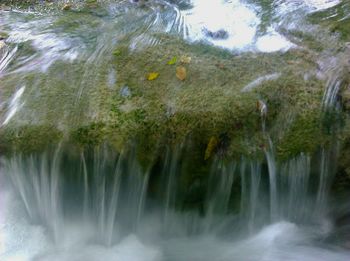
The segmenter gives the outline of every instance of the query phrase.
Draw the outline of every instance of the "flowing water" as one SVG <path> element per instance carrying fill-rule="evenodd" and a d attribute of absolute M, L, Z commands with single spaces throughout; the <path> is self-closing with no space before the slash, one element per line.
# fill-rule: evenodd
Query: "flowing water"
<path fill-rule="evenodd" d="M 195 179 L 185 190 L 182 178 L 187 162 L 186 144 L 167 149 L 162 161 L 151 169 L 141 165 L 134 150 L 118 154 L 106 144 L 80 153 L 71 153 L 64 143 L 39 153 L 28 154 L 19 152 L 9 157 L 2 156 L 0 163 L 0 261 L 51 260 L 67 261 L 128 260 L 142 261 L 181 260 L 350 260 L 349 241 L 336 239 L 333 213 L 342 205 L 333 198 L 330 192 L 337 165 L 339 146 L 337 142 L 313 155 L 303 153 L 277 164 L 274 145 L 267 132 L 263 121 L 263 132 L 270 144 L 264 149 L 264 158 L 253 159 L 242 156 L 239 160 L 228 160 L 216 156 L 207 179 Z M 341 2 L 336 0 L 244 1 L 230 1 L 148 1 L 108 1 L 92 11 L 66 12 L 45 9 L 0 11 L 0 29 L 7 32 L 6 46 L 0 48 L 0 77 L 7 88 L 0 87 L 0 127 L 28 123 L 39 123 L 51 118 L 64 129 L 67 125 L 99 116 L 99 108 L 89 96 L 94 95 L 94 87 L 102 78 L 111 89 L 118 79 L 113 66 L 109 66 L 110 55 L 116 44 L 126 44 L 131 52 L 160 44 L 164 33 L 176 36 L 194 45 L 198 42 L 237 53 L 252 52 L 256 54 L 282 52 L 295 48 L 299 45 L 282 32 L 287 28 L 302 26 L 306 31 L 314 28 L 301 18 L 305 15 L 331 7 Z M 325 70 L 326 86 L 323 103 L 326 108 L 337 105 L 337 93 L 342 83 L 339 77 L 341 68 L 329 71 Z M 248 93 L 262 82 L 276 80 L 281 76 L 277 71 L 257 78 L 241 90 Z M 63 78 L 65 82 L 67 104 L 56 98 L 52 83 L 59 84 Z M 49 103 L 37 104 L 39 95 L 47 95 Z M 125 86 L 122 96 L 130 96 L 130 90 Z M 226 33 L 215 34 L 224 28 Z"/>
<path fill-rule="evenodd" d="M 207 196 L 201 209 L 184 212 L 175 207 L 175 198 L 183 196 L 177 185 L 181 171 L 178 166 L 181 149 L 169 156 L 161 171 L 159 191 L 164 196 L 157 200 L 148 189 L 149 175 L 139 167 L 132 154 L 124 157 L 113 154 L 106 148 L 96 151 L 91 156 L 83 155 L 75 159 L 70 159 L 58 150 L 28 157 L 19 155 L 2 162 L 1 217 L 1 260 L 222 260 L 347 260 L 350 253 L 327 241 L 327 237 L 332 231 L 332 224 L 328 219 L 327 194 L 328 180 L 332 179 L 331 152 L 323 151 L 320 156 L 324 162 L 320 167 L 317 184 L 311 184 L 311 159 L 306 155 L 301 155 L 279 167 L 274 166 L 274 181 L 268 177 L 271 167 L 265 169 L 261 162 L 244 159 L 227 165 L 218 159 L 212 168 L 211 176 L 207 185 Z M 271 183 L 274 182 L 276 200 L 269 200 Z M 239 205 L 237 212 L 230 212 L 230 205 Z"/>

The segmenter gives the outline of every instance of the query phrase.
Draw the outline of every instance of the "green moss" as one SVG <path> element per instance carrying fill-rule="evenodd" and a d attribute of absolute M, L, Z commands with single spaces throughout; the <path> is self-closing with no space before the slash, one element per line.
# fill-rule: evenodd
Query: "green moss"
<path fill-rule="evenodd" d="M 303 45 L 308 47 L 309 48 L 318 52 L 323 52 L 326 47 L 323 41 L 316 36 L 315 37 L 314 32 L 307 32 L 295 29 L 294 30 L 284 31 L 285 34 L 287 34 L 295 40 L 293 41 L 296 41 Z"/>
<path fill-rule="evenodd" d="M 278 156 L 283 159 L 291 158 L 296 156 L 302 152 L 310 153 L 311 154 L 317 150 L 321 146 L 326 142 L 326 138 L 323 134 L 321 129 L 321 119 L 319 111 L 311 111 L 303 115 L 298 116 L 294 121 L 291 126 L 282 138 L 279 143 L 277 147 Z"/>
<path fill-rule="evenodd" d="M 335 178 L 335 182 L 333 185 L 333 189 L 335 192 L 342 193 L 347 193 L 349 192 L 350 184 L 350 120 L 348 115 L 347 118 L 345 122 L 345 125 L 341 132 L 340 139 L 341 143 L 340 152 L 338 158 L 337 166 L 337 170 Z"/>
<path fill-rule="evenodd" d="M 1 154 L 24 153 L 24 154 L 29 153 L 45 151 L 49 146 L 55 146 L 61 141 L 63 137 L 63 133 L 54 126 L 48 125 L 27 125 L 22 127 L 12 128 L 4 128 L 0 130 L 0 146 Z"/>
<path fill-rule="evenodd" d="M 106 127 L 104 123 L 99 122 L 97 123 L 92 123 L 86 126 L 79 127 L 78 129 L 72 131 L 71 135 L 72 141 L 77 143 L 79 145 L 84 147 L 85 146 L 90 146 L 94 147 L 100 145 L 105 140 L 106 136 Z"/>
<path fill-rule="evenodd" d="M 348 16 L 350 9 L 350 5 L 348 1 L 341 1 L 341 3 L 331 8 L 318 12 L 313 13 L 309 18 L 311 22 L 327 26 L 331 32 L 335 32 L 340 34 L 342 40 L 349 41 L 350 39 L 350 19 Z"/>
<path fill-rule="evenodd" d="M 1 31 L 0 32 L 0 40 L 7 39 L 9 37 L 8 33 Z"/>
<path fill-rule="evenodd" d="M 343 19 L 340 21 L 332 23 L 331 27 L 330 25 L 330 29 L 333 33 L 334 32 L 340 33 L 341 37 L 342 40 L 349 41 L 350 39 L 350 18 L 345 18 L 347 19 Z"/>

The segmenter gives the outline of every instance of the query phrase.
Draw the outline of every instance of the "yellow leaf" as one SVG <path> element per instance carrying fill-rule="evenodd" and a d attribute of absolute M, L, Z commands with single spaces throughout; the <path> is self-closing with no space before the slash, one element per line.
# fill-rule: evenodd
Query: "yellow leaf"
<path fill-rule="evenodd" d="M 182 66 L 178 66 L 176 69 L 176 77 L 180 80 L 182 81 L 186 79 L 187 73 L 186 68 Z"/>
<path fill-rule="evenodd" d="M 185 64 L 189 64 L 191 61 L 191 57 L 187 56 L 182 56 L 180 60 L 181 63 Z"/>
<path fill-rule="evenodd" d="M 147 75 L 147 80 L 152 81 L 158 78 L 159 77 L 159 73 L 155 72 L 152 72 Z"/>
<path fill-rule="evenodd" d="M 169 60 L 167 64 L 170 65 L 174 65 L 177 61 L 177 57 L 175 56 L 170 60 Z"/>
<path fill-rule="evenodd" d="M 205 156 L 204 158 L 205 160 L 209 159 L 216 148 L 218 144 L 218 140 L 215 136 L 211 137 L 209 141 L 205 152 Z"/>

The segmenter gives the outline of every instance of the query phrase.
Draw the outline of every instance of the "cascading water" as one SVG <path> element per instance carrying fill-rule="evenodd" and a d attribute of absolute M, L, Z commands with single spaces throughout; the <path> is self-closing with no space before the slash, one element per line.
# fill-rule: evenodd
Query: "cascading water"
<path fill-rule="evenodd" d="M 135 111 L 135 123 L 122 118 L 128 133 L 135 129 L 140 118 L 152 117 L 143 111 L 134 110 L 137 106 L 146 108 L 159 105 L 147 101 L 149 86 L 137 86 L 137 80 L 123 77 L 122 72 L 130 69 L 137 79 L 138 71 L 132 67 L 115 65 L 113 59 L 124 62 L 123 52 L 134 54 L 162 44 L 170 34 L 172 41 L 185 40 L 184 53 L 194 47 L 200 49 L 199 53 L 207 55 L 207 46 L 233 52 L 230 62 L 248 53 L 247 59 L 262 54 L 256 61 L 269 68 L 260 72 L 255 63 L 243 68 L 257 73 L 238 72 L 243 76 L 240 83 L 227 75 L 213 81 L 228 90 L 223 95 L 230 95 L 229 88 L 221 78 L 230 79 L 237 88 L 235 95 L 242 93 L 248 95 L 278 81 L 293 70 L 285 72 L 275 60 L 263 60 L 268 54 L 278 61 L 290 49 L 304 50 L 294 35 L 286 33 L 290 28 L 300 26 L 304 21 L 291 23 L 285 26 L 286 20 L 294 18 L 295 13 L 311 13 L 335 6 L 339 1 L 268 1 L 214 1 L 209 4 L 204 1 L 98 1 L 103 8 L 87 11 L 76 2 L 78 9 L 61 14 L 45 12 L 45 8 L 33 12 L 11 11 L 0 11 L 0 33 L 3 25 L 8 35 L 5 46 L 0 45 L 0 80 L 4 79 L 0 92 L 0 131 L 8 127 L 19 131 L 10 132 L 10 140 L 15 148 L 11 153 L 0 151 L 0 260 L 76 261 L 125 260 L 159 261 L 196 260 L 349 260 L 348 239 L 338 241 L 333 214 L 339 208 L 331 189 L 333 180 L 336 174 L 340 148 L 339 141 L 332 141 L 312 152 L 300 152 L 279 161 L 275 134 L 295 120 L 292 107 L 290 114 L 284 115 L 285 125 L 270 126 L 269 118 L 271 98 L 263 92 L 255 97 L 258 113 L 251 109 L 246 116 L 257 120 L 257 136 L 261 136 L 260 153 L 251 152 L 234 157 L 228 154 L 230 142 L 225 133 L 218 138 L 212 137 L 207 145 L 200 144 L 200 159 L 196 159 L 195 138 L 190 135 L 179 142 L 147 148 L 140 157 L 139 149 L 145 140 L 132 141 L 120 150 L 119 140 L 105 141 L 93 132 L 101 125 L 96 124 L 83 140 L 88 146 L 75 147 L 65 140 L 71 129 L 97 119 L 109 121 L 117 110 L 105 112 L 108 94 L 101 98 L 95 93 L 113 91 L 118 94 L 116 100 L 125 99 L 121 111 L 127 113 Z M 301 69 L 296 76 L 307 81 L 311 76 L 325 81 L 325 90 L 317 114 L 326 114 L 336 106 L 339 91 L 346 82 L 343 78 L 344 69 L 337 56 L 330 59 L 338 66 L 330 69 L 327 62 L 331 52 L 329 48 L 316 55 L 319 68 L 317 73 Z M 65 135 L 57 134 L 59 142 L 55 143 L 55 134 L 44 149 L 35 150 L 42 140 L 29 141 L 33 134 L 26 136 L 25 147 L 17 139 L 25 130 L 20 129 L 21 124 L 39 125 L 49 121 L 54 122 Z M 178 84 L 164 95 L 161 88 L 152 91 L 166 101 L 161 107 L 168 120 L 176 113 L 188 109 L 182 107 L 176 94 L 186 89 L 185 85 Z M 244 143 L 248 148 L 252 126 L 246 127 L 239 121 L 228 128 L 238 137 L 243 131 Z M 179 59 L 182 66 L 201 65 L 205 60 L 177 57 L 166 51 L 166 55 L 174 56 L 170 62 L 156 61 L 169 67 Z M 213 106 L 203 98 L 204 108 L 199 105 L 189 112 L 203 114 L 203 123 Z M 163 119 L 157 114 L 156 121 L 141 127 L 148 132 Z M 162 150 L 161 156 L 145 162 L 141 159 L 153 154 L 153 150 Z M 195 127 L 201 135 L 206 135 L 203 124 Z M 227 65 L 209 65 L 225 72 Z M 146 60 L 140 67 L 154 70 Z M 299 62 L 282 60 L 283 65 L 294 64 Z M 328 129 L 331 134 L 338 127 L 338 123 Z M 199 73 L 189 69 L 189 78 Z M 140 94 L 135 104 L 127 103 Z M 115 89 L 120 80 L 122 87 L 120 92 Z M 236 110 L 244 110 L 244 104 L 240 103 Z M 86 129 L 79 129 L 78 134 L 86 134 Z M 297 89 L 290 99 L 300 95 Z M 210 94 L 214 104 L 220 101 Z M 334 43 L 330 36 L 325 45 Z M 215 118 L 224 111 L 214 111 Z M 200 88 L 193 95 L 201 96 Z M 109 132 L 102 123 L 102 131 Z M 170 131 L 165 137 L 175 135 Z M 162 137 L 155 140 L 161 144 Z M 242 145 L 233 142 L 233 147 Z M 0 150 L 4 146 L 0 139 Z"/>
<path fill-rule="evenodd" d="M 302 250 L 305 260 L 312 260 L 326 256 L 335 260 L 346 260 L 347 253 L 320 249 L 318 245 L 331 229 L 326 221 L 328 190 L 329 180 L 333 174 L 329 166 L 321 166 L 322 173 L 318 178 L 318 185 L 310 185 L 311 169 L 311 158 L 303 154 L 273 170 L 277 180 L 270 180 L 269 173 L 271 168 L 258 162 L 243 158 L 240 162 L 225 163 L 218 159 L 212 167 L 210 178 L 205 186 L 207 195 L 196 211 L 184 212 L 181 206 L 186 199 L 177 196 L 182 191 L 177 184 L 181 175 L 179 155 L 181 150 L 168 155 L 163 167 L 158 189 L 164 196 L 164 204 L 158 204 L 152 195 L 149 180 L 151 172 L 141 169 L 133 155 L 114 155 L 105 148 L 95 151 L 90 156 L 83 154 L 75 159 L 63 153 L 60 147 L 56 151 L 38 155 L 25 156 L 19 155 L 2 161 L 2 179 L 6 178 L 6 187 L 14 187 L 19 198 L 10 192 L 6 195 L 2 194 L 2 208 L 14 213 L 2 215 L 3 246 L 6 250 L 2 255 L 3 260 L 8 260 L 17 255 L 27 260 L 34 258 L 41 260 L 77 260 L 88 257 L 89 249 L 99 248 L 100 245 L 113 248 L 96 251 L 95 255 L 101 251 L 109 258 L 126 259 L 131 253 L 113 249 L 125 247 L 131 251 L 137 244 L 140 249 L 135 248 L 136 252 L 131 255 L 135 260 L 193 260 L 211 258 L 193 249 L 194 246 L 212 248 L 222 260 L 230 260 L 230 251 L 239 253 L 240 258 L 256 260 L 257 257 L 251 257 L 250 248 L 258 248 L 262 257 L 268 259 L 292 258 L 296 260 L 301 253 L 283 250 L 287 245 L 294 248 L 306 240 L 313 240 Z M 45 236 L 48 246 L 43 249 L 22 253 L 23 244 L 30 238 L 23 238 L 24 241 L 10 242 L 19 235 L 8 226 L 8 222 L 13 222 L 12 218 L 16 217 L 18 209 L 12 209 L 23 201 L 26 214 L 22 218 L 28 217 L 32 224 L 28 223 L 25 230 L 33 229 L 42 223 L 46 228 L 35 241 Z M 307 224 L 318 224 L 322 229 L 310 230 L 310 234 L 300 231 Z M 276 195 L 279 201 L 270 201 L 271 181 L 277 186 Z M 330 164 L 330 153 L 323 151 L 320 156 L 323 164 Z M 271 226 L 270 212 L 275 215 Z M 270 240 L 266 248 L 258 244 L 267 244 L 266 240 Z M 81 248 L 82 253 L 76 254 L 77 248 Z M 180 251 L 182 256 L 178 256 L 174 251 Z M 182 241 L 188 242 L 188 246 L 182 245 Z M 247 233 L 252 236 L 245 240 Z M 90 260 L 100 260 L 100 256 Z M 296 223 L 304 224 L 297 228 Z M 268 226 L 257 234 L 264 226 Z M 211 241 L 214 245 L 207 246 Z M 10 201 L 5 197 L 12 197 Z"/>

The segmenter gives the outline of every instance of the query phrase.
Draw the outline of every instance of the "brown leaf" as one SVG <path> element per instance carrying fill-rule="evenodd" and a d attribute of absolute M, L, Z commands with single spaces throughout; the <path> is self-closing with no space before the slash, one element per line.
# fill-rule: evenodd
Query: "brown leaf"
<path fill-rule="evenodd" d="M 178 66 L 176 69 L 176 77 L 180 80 L 182 81 L 186 79 L 187 75 L 187 73 L 186 68 L 182 66 Z"/>
<path fill-rule="evenodd" d="M 215 136 L 211 137 L 209 141 L 205 152 L 205 156 L 204 159 L 206 160 L 210 158 L 217 146 L 219 141 L 218 140 Z"/>
<path fill-rule="evenodd" d="M 63 11 L 67 11 L 71 9 L 72 7 L 72 5 L 68 3 L 66 3 L 62 8 Z"/>

